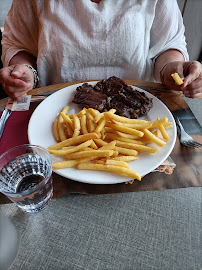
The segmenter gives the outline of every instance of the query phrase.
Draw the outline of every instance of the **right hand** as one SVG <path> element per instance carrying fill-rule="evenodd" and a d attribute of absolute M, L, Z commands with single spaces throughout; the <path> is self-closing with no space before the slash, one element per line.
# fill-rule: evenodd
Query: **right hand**
<path fill-rule="evenodd" d="M 184 95 L 189 98 L 199 98 L 202 92 L 202 66 L 200 62 L 196 61 L 182 62 L 184 61 L 173 61 L 167 63 L 164 68 L 163 71 L 164 84 L 170 89 L 176 90 L 179 91 L 183 91 Z M 177 85 L 171 76 L 171 74 L 177 72 L 184 82 L 181 86 Z"/>
<path fill-rule="evenodd" d="M 34 83 L 34 76 L 32 70 L 28 67 L 22 64 L 16 64 L 18 65 L 13 65 L 0 69 L 0 83 L 2 84 L 7 95 L 13 99 L 14 101 L 18 101 L 23 99 L 27 94 L 29 90 L 33 89 Z"/>

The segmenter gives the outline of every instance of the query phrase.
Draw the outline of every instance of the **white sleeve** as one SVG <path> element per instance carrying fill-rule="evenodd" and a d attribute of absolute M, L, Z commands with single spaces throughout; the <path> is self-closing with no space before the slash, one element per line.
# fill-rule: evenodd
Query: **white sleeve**
<path fill-rule="evenodd" d="M 185 61 L 189 61 L 189 56 L 187 51 L 185 38 L 184 34 L 185 28 L 183 22 L 182 16 L 180 11 L 176 0 L 158 0 L 156 5 L 154 21 L 153 22 L 150 34 L 150 45 L 148 59 L 151 64 L 153 65 L 157 57 L 166 50 L 173 49 L 179 50 L 183 54 Z"/>
<path fill-rule="evenodd" d="M 12 6 L 5 19 L 4 31 L 2 37 L 2 61 L 4 66 L 8 66 L 11 59 L 15 55 L 20 51 L 27 51 L 37 57 L 38 49 L 38 24 L 39 26 L 38 20 L 36 6 L 33 0 L 22 0 L 19 6 L 19 0 L 13 0 Z"/>

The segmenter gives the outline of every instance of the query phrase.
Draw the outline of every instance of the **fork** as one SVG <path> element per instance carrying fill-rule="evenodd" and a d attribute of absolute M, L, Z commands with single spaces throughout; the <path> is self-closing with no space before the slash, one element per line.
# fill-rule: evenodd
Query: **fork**
<path fill-rule="evenodd" d="M 200 143 L 196 141 L 186 133 L 178 117 L 173 114 L 175 120 L 180 129 L 180 143 L 188 147 L 195 148 L 202 147 L 202 143 L 201 145 Z"/>

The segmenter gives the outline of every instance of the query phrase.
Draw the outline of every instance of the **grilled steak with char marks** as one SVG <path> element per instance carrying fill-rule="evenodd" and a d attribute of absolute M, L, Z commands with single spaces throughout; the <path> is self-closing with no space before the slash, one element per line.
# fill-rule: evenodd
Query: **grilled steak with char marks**
<path fill-rule="evenodd" d="M 152 99 L 147 97 L 144 92 L 140 92 L 134 89 L 118 77 L 113 76 L 106 80 L 99 81 L 95 86 L 86 83 L 76 88 L 76 93 L 73 100 L 74 103 L 81 104 L 98 110 L 101 112 L 105 110 L 116 109 L 116 114 L 129 118 L 138 118 L 146 114 L 150 109 L 153 106 Z"/>

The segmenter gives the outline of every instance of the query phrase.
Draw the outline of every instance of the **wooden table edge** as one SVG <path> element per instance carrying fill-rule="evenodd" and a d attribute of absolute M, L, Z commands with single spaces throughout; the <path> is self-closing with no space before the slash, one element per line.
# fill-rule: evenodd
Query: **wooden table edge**
<path fill-rule="evenodd" d="M 72 82 L 60 83 L 58 84 L 50 85 L 43 87 L 33 89 L 28 92 L 28 95 L 37 95 L 45 93 L 51 91 L 55 90 L 56 91 L 69 86 L 72 85 L 86 82 L 90 82 L 88 81 L 76 81 Z M 163 84 L 159 83 L 152 82 L 148 81 L 128 80 L 124 80 L 127 84 L 132 85 L 139 87 L 147 87 L 154 90 L 162 91 L 166 91 L 179 94 L 180 92 L 166 88 Z M 5 99 L 0 100 L 0 107 L 4 106 L 7 104 L 8 98 L 3 98 Z M 200 99 L 202 99 L 202 95 L 201 93 Z M 93 81 L 97 81 L 99 80 L 95 80 Z"/>

